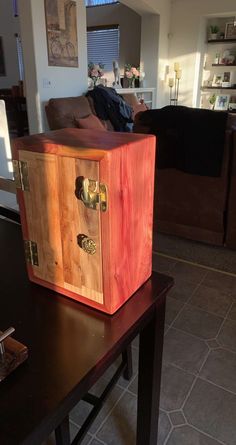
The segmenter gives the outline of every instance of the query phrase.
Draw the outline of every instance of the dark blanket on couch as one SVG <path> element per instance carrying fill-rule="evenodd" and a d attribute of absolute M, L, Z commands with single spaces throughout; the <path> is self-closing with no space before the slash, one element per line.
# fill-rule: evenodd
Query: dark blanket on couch
<path fill-rule="evenodd" d="M 216 111 L 178 106 L 167 106 L 161 109 L 150 110 L 146 111 L 140 115 L 139 122 L 141 124 L 148 125 L 150 133 L 156 135 L 158 139 L 157 144 L 157 166 L 159 169 L 168 168 L 174 168 L 192 174 L 216 177 L 221 175 L 221 170 L 224 148 L 224 143 L 228 112 Z"/>
<path fill-rule="evenodd" d="M 133 123 L 132 116 L 132 110 L 131 106 L 127 104 L 123 98 L 118 94 L 114 88 L 106 87 L 99 85 L 85 95 L 87 96 L 91 96 L 93 100 L 96 113 L 99 118 L 103 120 L 110 120 L 115 130 L 115 131 L 128 132 L 130 131 L 129 123 Z"/>

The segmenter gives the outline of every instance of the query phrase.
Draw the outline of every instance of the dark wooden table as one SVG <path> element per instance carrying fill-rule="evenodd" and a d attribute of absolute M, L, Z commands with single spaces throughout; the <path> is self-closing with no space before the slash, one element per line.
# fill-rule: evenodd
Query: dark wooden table
<path fill-rule="evenodd" d="M 69 444 L 68 427 L 68 413 L 139 333 L 140 339 L 137 434 L 137 445 L 156 445 L 163 339 L 166 294 L 173 283 L 171 278 L 155 273 L 115 315 L 111 316 L 99 312 L 42 287 L 29 282 L 26 272 L 20 226 L 0 219 L 0 331 L 12 326 L 16 329 L 14 337 L 29 347 L 29 358 L 0 384 L 0 445 L 40 445 L 53 430 L 57 430 L 58 443 Z"/>

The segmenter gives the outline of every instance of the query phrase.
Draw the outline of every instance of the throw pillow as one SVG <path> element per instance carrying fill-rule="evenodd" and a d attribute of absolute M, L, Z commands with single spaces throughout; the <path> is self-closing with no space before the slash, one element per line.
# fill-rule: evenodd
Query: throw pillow
<path fill-rule="evenodd" d="M 133 106 L 132 109 L 132 116 L 133 120 L 134 120 L 137 113 L 142 112 L 148 110 L 148 109 L 147 105 L 143 102 Z"/>
<path fill-rule="evenodd" d="M 77 118 L 75 119 L 76 125 L 78 128 L 85 129 L 90 129 L 107 131 L 106 129 L 97 116 L 91 114 L 83 118 Z"/>

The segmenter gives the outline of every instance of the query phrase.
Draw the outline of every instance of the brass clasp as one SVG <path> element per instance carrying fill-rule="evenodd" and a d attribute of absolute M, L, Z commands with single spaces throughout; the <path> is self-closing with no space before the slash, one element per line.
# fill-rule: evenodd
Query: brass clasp
<path fill-rule="evenodd" d="M 105 184 L 99 182 L 88 178 L 78 177 L 76 180 L 76 191 L 75 193 L 78 199 L 82 200 L 82 201 L 86 207 L 95 210 L 99 209 L 104 213 L 107 209 L 107 204 L 108 206 L 107 200 L 108 196 L 107 187 Z"/>

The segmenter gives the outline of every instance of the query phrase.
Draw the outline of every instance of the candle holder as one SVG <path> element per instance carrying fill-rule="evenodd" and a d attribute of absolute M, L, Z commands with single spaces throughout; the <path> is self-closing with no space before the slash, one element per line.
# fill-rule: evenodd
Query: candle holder
<path fill-rule="evenodd" d="M 174 63 L 175 78 L 169 78 L 170 97 L 170 105 L 178 105 L 179 86 L 179 82 L 181 78 L 182 72 L 182 71 L 180 68 L 179 63 Z M 174 97 L 172 97 L 172 89 L 174 86 Z"/>

